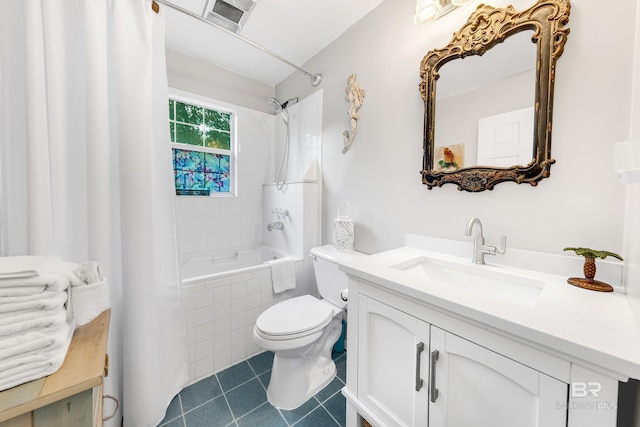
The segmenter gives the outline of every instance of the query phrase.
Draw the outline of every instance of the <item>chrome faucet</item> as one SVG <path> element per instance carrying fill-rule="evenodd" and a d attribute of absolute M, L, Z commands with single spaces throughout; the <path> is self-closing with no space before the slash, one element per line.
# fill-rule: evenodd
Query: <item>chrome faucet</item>
<path fill-rule="evenodd" d="M 506 236 L 501 237 L 500 247 L 485 245 L 485 240 L 483 234 L 481 221 L 476 217 L 472 217 L 467 224 L 465 228 L 465 236 L 471 236 L 475 225 L 475 227 L 473 257 L 472 262 L 478 264 L 485 264 L 484 257 L 485 254 L 495 255 L 499 254 L 503 255 L 506 251 Z"/>
<path fill-rule="evenodd" d="M 284 226 L 283 222 L 277 221 L 279 222 L 274 222 L 270 223 L 267 225 L 267 229 L 268 231 L 279 230 L 283 230 Z"/>

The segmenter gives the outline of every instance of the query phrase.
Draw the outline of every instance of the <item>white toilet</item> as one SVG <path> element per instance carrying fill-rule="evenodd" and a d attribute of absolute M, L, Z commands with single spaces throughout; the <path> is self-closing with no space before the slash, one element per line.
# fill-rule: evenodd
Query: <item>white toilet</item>
<path fill-rule="evenodd" d="M 340 252 L 330 245 L 311 249 L 310 254 L 314 260 L 314 268 L 318 291 L 323 299 L 318 299 L 310 295 L 306 295 L 282 301 L 264 311 L 257 319 L 253 334 L 254 342 L 262 348 L 275 353 L 270 381 L 267 391 L 268 400 L 275 407 L 288 410 L 297 408 L 332 380 L 336 374 L 336 366 L 331 357 L 332 349 L 342 333 L 342 315 L 347 303 L 341 296 L 341 292 L 347 288 L 347 275 L 337 267 L 342 262 L 364 254 L 356 252 Z"/>

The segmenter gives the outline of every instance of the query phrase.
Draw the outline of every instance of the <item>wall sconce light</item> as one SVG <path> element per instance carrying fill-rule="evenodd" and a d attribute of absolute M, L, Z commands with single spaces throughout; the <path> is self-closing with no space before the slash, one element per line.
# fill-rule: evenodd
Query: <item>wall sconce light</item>
<path fill-rule="evenodd" d="M 457 7 L 462 5 L 472 0 L 417 0 L 416 7 L 416 13 L 414 17 L 414 23 L 418 24 L 422 24 L 434 21 Z"/>

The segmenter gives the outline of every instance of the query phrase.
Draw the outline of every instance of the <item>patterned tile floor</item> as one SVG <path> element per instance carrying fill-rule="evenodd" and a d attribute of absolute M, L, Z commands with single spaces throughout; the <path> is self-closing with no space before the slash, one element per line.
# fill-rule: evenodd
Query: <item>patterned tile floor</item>
<path fill-rule="evenodd" d="M 281 410 L 273 407 L 267 400 L 266 390 L 270 377 L 273 358 L 273 353 L 265 352 L 191 385 L 183 389 L 170 403 L 165 418 L 159 425 L 163 427 L 326 427 L 345 426 L 345 399 L 340 392 L 346 381 L 346 352 L 332 354 L 337 367 L 337 376 L 333 381 L 304 404 L 295 410 Z"/>

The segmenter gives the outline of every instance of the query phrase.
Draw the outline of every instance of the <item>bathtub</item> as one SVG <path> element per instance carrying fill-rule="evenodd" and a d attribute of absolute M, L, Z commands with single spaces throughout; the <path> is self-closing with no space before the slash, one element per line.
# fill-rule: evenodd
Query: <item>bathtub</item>
<path fill-rule="evenodd" d="M 265 269 L 269 267 L 262 264 L 266 261 L 284 257 L 285 254 L 275 249 L 259 246 L 246 247 L 228 250 L 217 251 L 210 253 L 191 256 L 184 259 L 181 264 L 181 276 L 183 281 L 183 285 L 188 285 L 202 281 L 207 277 L 215 277 L 219 278 L 237 274 L 254 269 Z"/>
<path fill-rule="evenodd" d="M 308 292 L 310 274 L 305 269 L 303 260 L 296 260 L 296 289 L 278 294 L 273 293 L 269 266 L 262 263 L 268 260 L 283 257 L 283 253 L 267 247 L 247 247 L 191 256 L 182 260 L 181 265 L 183 309 L 186 326 L 187 349 L 190 382 L 195 382 L 236 364 L 262 351 L 253 341 L 252 336 L 256 319 L 265 309 L 282 300 Z"/>

